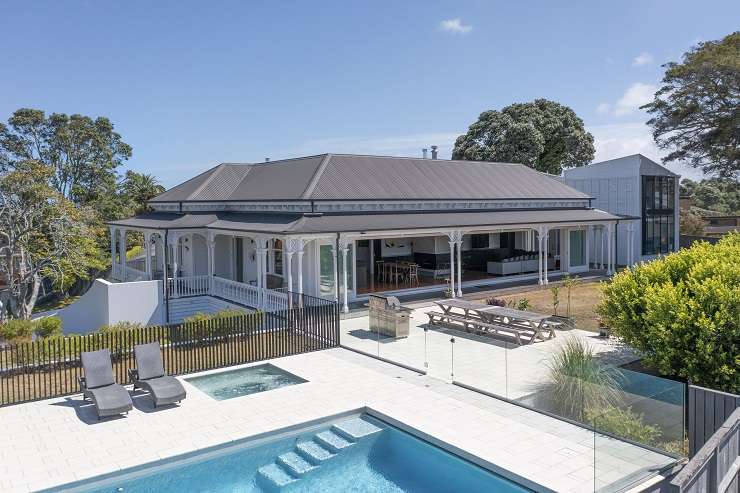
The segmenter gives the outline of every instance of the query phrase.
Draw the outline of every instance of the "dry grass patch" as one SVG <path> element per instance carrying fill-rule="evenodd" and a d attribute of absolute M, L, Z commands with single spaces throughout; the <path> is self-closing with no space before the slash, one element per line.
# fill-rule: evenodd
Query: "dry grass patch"
<path fill-rule="evenodd" d="M 575 317 L 577 328 L 592 331 L 598 331 L 598 323 L 596 308 L 602 298 L 601 292 L 599 288 L 599 282 L 594 281 L 582 283 L 571 290 L 571 316 Z M 525 297 L 530 303 L 529 311 L 547 314 L 553 314 L 553 296 L 549 287 L 533 289 L 517 293 L 495 296 L 513 304 Z M 567 290 L 561 286 L 559 297 L 560 301 L 558 309 L 558 315 L 565 316 L 567 308 Z M 550 286 L 556 284 L 551 282 Z M 479 301 L 485 302 L 485 299 Z"/>

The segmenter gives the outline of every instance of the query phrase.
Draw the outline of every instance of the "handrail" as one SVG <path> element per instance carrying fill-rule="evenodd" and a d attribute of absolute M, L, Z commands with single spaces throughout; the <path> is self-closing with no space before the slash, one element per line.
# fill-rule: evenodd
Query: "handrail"
<path fill-rule="evenodd" d="M 673 479 L 669 483 L 670 491 L 674 493 L 688 493 L 702 491 L 724 493 L 729 493 L 733 484 L 736 488 L 740 478 L 740 408 L 737 408 L 725 422 Z"/>

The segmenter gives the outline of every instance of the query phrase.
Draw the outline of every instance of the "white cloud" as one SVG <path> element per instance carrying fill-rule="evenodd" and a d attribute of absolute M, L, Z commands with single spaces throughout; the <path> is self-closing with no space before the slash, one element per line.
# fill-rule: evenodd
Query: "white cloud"
<path fill-rule="evenodd" d="M 614 105 L 613 114 L 616 116 L 624 116 L 635 112 L 643 105 L 652 101 L 654 94 L 658 87 L 654 85 L 637 82 L 631 85 L 622 96 Z"/>
<path fill-rule="evenodd" d="M 463 24 L 460 18 L 456 18 L 452 19 L 444 20 L 440 22 L 440 28 L 442 31 L 449 32 L 456 34 L 467 34 L 473 30 L 472 25 Z"/>
<path fill-rule="evenodd" d="M 597 106 L 596 111 L 600 114 L 609 114 L 610 110 L 611 110 L 611 106 L 609 103 L 603 102 Z"/>
<path fill-rule="evenodd" d="M 647 65 L 653 63 L 654 59 L 653 55 L 647 52 L 643 52 L 634 58 L 632 64 L 633 66 L 638 67 Z"/>

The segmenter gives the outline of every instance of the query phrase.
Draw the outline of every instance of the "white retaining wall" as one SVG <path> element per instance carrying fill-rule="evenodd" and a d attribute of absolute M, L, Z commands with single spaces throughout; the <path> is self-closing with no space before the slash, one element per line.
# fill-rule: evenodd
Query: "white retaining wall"
<path fill-rule="evenodd" d="M 147 325 L 156 325 L 164 323 L 164 310 L 161 281 L 143 281 L 120 283 L 112 283 L 103 279 L 96 279 L 88 291 L 76 301 L 65 308 L 39 313 L 36 318 L 55 315 L 62 319 L 64 332 L 83 334 L 97 330 L 101 325 L 112 324 L 123 321 L 137 322 Z"/>

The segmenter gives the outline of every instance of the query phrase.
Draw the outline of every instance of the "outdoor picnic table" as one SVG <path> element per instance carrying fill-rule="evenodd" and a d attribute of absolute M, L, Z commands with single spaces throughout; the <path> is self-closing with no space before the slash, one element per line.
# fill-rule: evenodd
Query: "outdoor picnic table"
<path fill-rule="evenodd" d="M 470 311 L 476 312 L 490 305 L 468 301 L 460 299 L 447 299 L 435 302 L 445 314 L 451 314 L 455 308 L 463 311 L 465 316 L 470 316 Z"/>
<path fill-rule="evenodd" d="M 461 319 L 456 314 L 455 310 L 461 311 L 464 318 L 471 321 L 477 319 L 488 324 L 493 323 L 514 329 L 532 332 L 530 343 L 539 338 L 545 340 L 543 333 L 548 333 L 550 338 L 555 338 L 554 328 L 549 322 L 550 315 L 513 309 L 506 307 L 495 306 L 458 299 L 446 299 L 435 302 L 446 316 L 451 316 L 450 320 Z M 466 320 L 459 320 L 467 327 Z"/>

